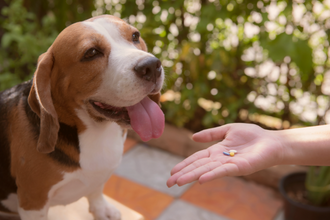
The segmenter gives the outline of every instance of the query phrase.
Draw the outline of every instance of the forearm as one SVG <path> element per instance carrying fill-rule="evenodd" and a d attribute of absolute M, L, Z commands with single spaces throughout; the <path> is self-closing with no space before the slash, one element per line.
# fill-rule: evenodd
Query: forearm
<path fill-rule="evenodd" d="M 302 128 L 292 129 L 277 131 L 272 131 L 282 144 L 283 150 L 280 154 L 281 160 L 281 164 L 311 165 L 325 165 L 330 166 L 330 125 L 321 125 L 323 126 L 318 126 Z"/>

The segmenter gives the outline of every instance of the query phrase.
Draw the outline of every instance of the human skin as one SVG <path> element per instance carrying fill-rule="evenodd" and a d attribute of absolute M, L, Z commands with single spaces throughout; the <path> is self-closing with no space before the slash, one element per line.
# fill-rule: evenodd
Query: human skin
<path fill-rule="evenodd" d="M 171 172 L 171 176 L 167 182 L 167 186 L 171 187 L 176 184 L 180 186 L 197 180 L 202 184 L 209 181 L 226 176 L 244 176 L 275 165 L 293 164 L 300 165 L 330 166 L 330 125 L 324 125 L 292 129 L 274 131 L 264 129 L 254 124 L 234 123 L 222 126 L 204 130 L 193 135 L 193 140 L 197 142 L 203 142 L 220 141 L 206 149 L 195 153 L 176 165 Z M 230 150 L 236 150 L 237 152 L 234 157 L 223 155 L 224 151 L 228 152 Z"/>

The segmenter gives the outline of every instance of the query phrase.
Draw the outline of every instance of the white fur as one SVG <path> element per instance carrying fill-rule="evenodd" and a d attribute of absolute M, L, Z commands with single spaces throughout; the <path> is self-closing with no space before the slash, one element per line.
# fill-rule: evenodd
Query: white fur
<path fill-rule="evenodd" d="M 40 210 L 24 210 L 24 209 L 19 207 L 18 210 L 18 212 L 20 216 L 21 220 L 47 220 L 48 206 L 46 205 L 45 207 Z"/>
<path fill-rule="evenodd" d="M 49 193 L 50 203 L 51 206 L 61 204 L 68 204 L 77 200 L 82 197 L 92 193 L 106 182 L 119 164 L 121 160 L 125 138 L 123 137 L 122 130 L 119 125 L 113 122 L 106 121 L 102 122 L 96 122 L 92 119 L 89 116 L 84 110 L 78 110 L 77 112 L 79 117 L 84 122 L 87 127 L 86 131 L 79 135 L 80 157 L 79 161 L 81 168 L 71 173 L 64 173 L 63 180 L 52 187 Z"/>
<path fill-rule="evenodd" d="M 99 18 L 91 22 L 82 22 L 86 25 L 90 26 L 105 37 L 111 46 L 111 51 L 108 63 L 108 69 L 104 72 L 102 84 L 93 98 L 94 100 L 98 100 L 111 105 L 121 107 L 125 107 L 133 105 L 139 102 L 147 95 L 154 91 L 157 92 L 161 89 L 164 78 L 164 72 L 162 68 L 162 73 L 156 83 L 146 81 L 140 78 L 135 74 L 134 69 L 138 62 L 147 57 L 154 57 L 154 55 L 141 50 L 135 47 L 133 43 L 123 39 L 118 26 L 123 24 L 119 22 L 109 23 L 105 18 Z"/>
<path fill-rule="evenodd" d="M 17 209 L 22 219 L 23 220 L 47 220 L 47 215 L 48 207 L 58 205 L 65 205 L 73 202 L 86 195 L 90 205 L 90 210 L 97 219 L 103 219 L 120 220 L 120 212 L 104 199 L 102 193 L 104 183 L 106 182 L 119 164 L 121 160 L 125 138 L 119 125 L 113 122 L 106 121 L 102 122 L 96 122 L 89 117 L 88 113 L 84 110 L 77 110 L 77 114 L 84 123 L 87 128 L 83 133 L 79 135 L 80 157 L 79 161 L 81 168 L 71 173 L 64 173 L 63 180 L 53 186 L 49 192 L 48 196 L 49 200 L 43 209 L 39 210 L 28 211 L 21 208 Z M 10 202 L 5 202 L 8 206 L 12 206 Z M 10 196 L 10 200 L 14 200 L 14 196 Z"/>
<path fill-rule="evenodd" d="M 121 218 L 121 214 L 117 208 L 112 205 L 113 204 L 108 203 L 103 195 L 102 190 L 103 192 L 103 184 L 99 189 L 94 191 L 94 193 L 88 195 L 87 197 L 89 204 L 89 210 L 93 215 L 95 219 L 100 220 L 107 220 L 111 217 L 111 220 L 120 220 Z"/>
<path fill-rule="evenodd" d="M 9 194 L 9 195 L 6 200 L 2 200 L 1 203 L 2 205 L 12 212 L 16 212 L 17 214 L 18 210 L 17 208 L 18 200 L 17 194 L 13 193 Z"/>

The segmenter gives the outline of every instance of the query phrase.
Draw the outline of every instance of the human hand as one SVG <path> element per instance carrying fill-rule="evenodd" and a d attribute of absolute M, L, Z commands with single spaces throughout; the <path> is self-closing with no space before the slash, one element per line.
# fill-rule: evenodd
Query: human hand
<path fill-rule="evenodd" d="M 258 126 L 252 124 L 234 123 L 201 131 L 193 135 L 193 140 L 199 142 L 208 142 L 222 140 L 218 143 L 204 150 L 199 151 L 185 159 L 174 167 L 171 172 L 171 176 L 167 182 L 167 186 L 171 187 L 176 184 L 179 186 L 198 180 L 201 184 L 212 180 L 218 178 L 226 176 L 238 176 L 247 175 L 266 168 L 280 163 L 283 146 L 279 138 L 275 135 L 274 131 L 265 130 Z M 238 150 L 234 157 L 224 155 L 223 151 L 228 151 L 231 150 Z"/>

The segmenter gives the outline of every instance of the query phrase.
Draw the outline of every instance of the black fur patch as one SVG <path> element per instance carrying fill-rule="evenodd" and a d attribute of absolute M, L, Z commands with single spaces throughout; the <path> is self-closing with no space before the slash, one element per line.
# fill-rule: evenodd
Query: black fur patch
<path fill-rule="evenodd" d="M 72 146 L 76 149 L 78 153 L 80 153 L 79 142 L 77 130 L 75 127 L 72 127 L 63 123 L 60 123 L 60 129 L 58 135 L 58 139 L 62 142 L 66 143 Z M 58 142 L 57 144 L 59 144 Z"/>
<path fill-rule="evenodd" d="M 60 130 L 59 130 L 57 143 L 54 151 L 48 154 L 52 159 L 64 165 L 71 167 L 80 167 L 80 164 L 72 159 L 60 149 L 56 146 L 58 146 L 62 144 L 67 144 L 73 147 L 77 150 L 78 153 L 80 153 L 79 143 L 77 129 L 74 127 L 72 127 L 63 123 L 60 123 Z M 29 105 L 27 100 L 29 93 L 30 89 L 28 89 L 28 90 L 24 92 L 23 102 L 25 111 L 31 126 L 32 132 L 34 134 L 33 138 L 37 141 L 39 137 L 40 125 L 40 119 L 37 114 L 33 112 Z"/>
<path fill-rule="evenodd" d="M 76 149 L 78 153 L 80 153 L 79 142 L 78 138 L 77 129 L 75 128 L 62 123 L 60 123 L 60 129 L 58 135 L 58 140 L 56 145 L 62 145 L 60 144 L 65 143 L 70 145 Z M 80 163 L 73 160 L 66 154 L 60 149 L 57 146 L 54 151 L 48 154 L 52 159 L 60 163 L 69 167 L 78 168 L 80 167 Z"/>
<path fill-rule="evenodd" d="M 17 106 L 19 101 L 19 94 L 22 87 L 16 86 L 12 88 L 4 91 L 0 93 L 0 201 L 7 199 L 9 194 L 16 193 L 17 189 L 16 185 L 15 180 L 11 175 L 10 170 L 10 145 L 6 131 L 7 127 L 9 127 L 9 123 L 8 118 L 10 110 L 15 106 Z M 9 212 L 11 211 L 6 208 L 0 203 L 0 211 Z"/>

